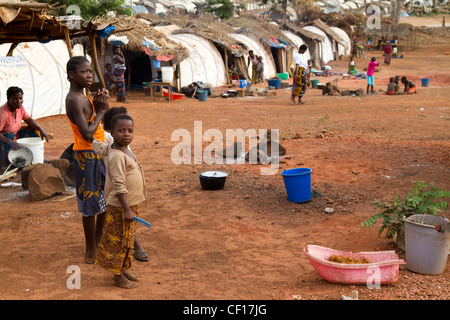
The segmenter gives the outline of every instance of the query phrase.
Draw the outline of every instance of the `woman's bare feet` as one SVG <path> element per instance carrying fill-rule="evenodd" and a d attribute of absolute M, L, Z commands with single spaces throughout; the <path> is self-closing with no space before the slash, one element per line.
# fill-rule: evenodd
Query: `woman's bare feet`
<path fill-rule="evenodd" d="M 121 288 L 130 289 L 132 289 L 138 287 L 137 280 L 138 282 L 139 277 L 133 275 L 126 271 L 123 272 L 123 273 L 119 275 L 115 275 L 114 282 L 115 285 Z"/>

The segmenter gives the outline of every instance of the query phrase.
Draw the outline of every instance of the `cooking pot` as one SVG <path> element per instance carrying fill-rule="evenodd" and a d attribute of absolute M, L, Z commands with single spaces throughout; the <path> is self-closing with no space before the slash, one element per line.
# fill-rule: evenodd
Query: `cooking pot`
<path fill-rule="evenodd" d="M 200 182 L 203 190 L 219 190 L 223 189 L 225 184 L 226 178 L 228 175 L 227 173 L 219 171 L 208 171 L 200 174 Z"/>

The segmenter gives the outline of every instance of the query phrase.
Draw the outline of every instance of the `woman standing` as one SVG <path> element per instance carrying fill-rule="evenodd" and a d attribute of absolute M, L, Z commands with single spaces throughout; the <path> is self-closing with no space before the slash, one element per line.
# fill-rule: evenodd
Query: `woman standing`
<path fill-rule="evenodd" d="M 308 47 L 304 44 L 299 47 L 299 51 L 295 54 L 294 58 L 295 68 L 293 80 L 292 94 L 290 98 L 292 102 L 296 103 L 295 97 L 298 97 L 298 104 L 306 104 L 302 100 L 303 95 L 305 94 L 307 82 L 306 75 L 306 71 L 308 67 L 307 61 L 305 60 L 304 55 Z"/>
<path fill-rule="evenodd" d="M 391 56 L 392 48 L 387 40 L 385 47 L 384 48 L 384 57 L 385 55 L 384 63 L 388 65 L 390 65 L 391 61 Z"/>
<path fill-rule="evenodd" d="M 119 102 L 127 102 L 125 96 L 125 74 L 126 70 L 125 59 L 120 47 L 121 46 L 114 46 L 113 49 L 114 57 L 113 55 L 114 71 L 114 80 L 116 96 L 116 100 Z"/>
<path fill-rule="evenodd" d="M 256 84 L 258 82 L 257 73 L 258 56 L 254 54 L 253 50 L 251 50 L 249 51 L 248 62 L 248 66 L 246 67 L 249 67 L 251 63 L 252 67 L 251 80 L 253 84 Z"/>

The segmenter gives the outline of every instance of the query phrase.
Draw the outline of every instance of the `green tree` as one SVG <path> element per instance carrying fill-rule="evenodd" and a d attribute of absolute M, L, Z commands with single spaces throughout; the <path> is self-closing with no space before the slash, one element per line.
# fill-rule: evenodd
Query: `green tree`
<path fill-rule="evenodd" d="M 265 5 L 269 3 L 273 4 L 272 5 L 271 10 L 280 9 L 283 13 L 284 18 L 283 19 L 286 23 L 287 17 L 287 8 L 289 3 L 291 3 L 293 7 L 297 4 L 297 0 L 260 0 L 260 3 Z"/>
<path fill-rule="evenodd" d="M 235 9 L 235 7 L 231 1 L 229 0 L 206 0 L 208 6 L 204 11 L 213 13 L 217 16 L 224 20 L 232 17 L 234 13 Z"/>
<path fill-rule="evenodd" d="M 111 11 L 117 12 L 120 14 L 124 14 L 131 15 L 131 9 L 125 6 L 125 0 L 55 0 L 36 0 L 39 2 L 44 3 L 48 3 L 52 5 L 59 6 L 66 6 L 59 9 L 58 15 L 69 15 L 73 13 L 71 12 L 66 12 L 67 8 L 72 5 L 79 7 L 79 12 L 73 12 L 75 14 L 79 14 L 83 19 L 88 21 L 93 19 L 99 16 L 107 13 Z"/>

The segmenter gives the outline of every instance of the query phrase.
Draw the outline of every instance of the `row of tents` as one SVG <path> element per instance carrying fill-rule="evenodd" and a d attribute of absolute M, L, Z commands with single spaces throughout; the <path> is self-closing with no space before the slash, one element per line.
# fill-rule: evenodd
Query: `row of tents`
<path fill-rule="evenodd" d="M 351 12 L 356 12 L 367 13 L 366 11 L 369 6 L 374 5 L 378 6 L 381 10 L 382 14 L 390 14 L 392 9 L 393 1 L 381 0 L 322 0 L 314 2 L 314 6 L 320 8 L 323 12 L 328 13 L 336 12 L 340 13 Z M 418 9 L 426 12 L 430 12 L 434 5 L 438 5 L 445 6 L 449 0 L 435 0 L 435 4 L 433 0 L 403 0 L 402 2 L 404 9 L 403 14 L 407 15 Z"/>
<path fill-rule="evenodd" d="M 265 78 L 277 77 L 277 73 L 288 72 L 295 53 L 301 44 L 307 44 L 309 49 L 306 54 L 308 59 L 314 59 L 316 66 L 349 54 L 351 45 L 349 36 L 341 29 L 328 26 L 319 20 L 300 26 L 287 23 L 279 24 L 262 20 L 254 16 L 241 17 L 229 23 L 220 22 L 212 15 L 206 14 L 201 16 L 193 22 L 186 17 L 158 19 L 156 15 L 140 14 L 133 16 L 121 16 L 106 20 L 99 20 L 93 23 L 79 22 L 79 26 L 67 28 L 67 24 L 72 22 L 65 19 L 56 19 L 48 15 L 48 8 L 44 10 L 36 4 L 36 8 L 23 6 L 13 14 L 6 15 L 4 10 L 0 10 L 0 18 L 5 26 L 0 28 L 0 104 L 6 102 L 6 89 L 11 86 L 20 86 L 24 91 L 24 106 L 34 119 L 65 113 L 64 99 L 69 89 L 66 71 L 66 64 L 71 55 L 86 55 L 93 64 L 97 79 L 102 85 L 105 63 L 112 63 L 112 47 L 108 40 L 111 35 L 119 37 L 127 36 L 128 42 L 125 49 L 128 70 L 128 85 L 132 87 L 154 79 L 158 71 L 153 62 L 158 61 L 160 66 L 171 65 L 178 71 L 175 82 L 179 89 L 194 82 L 207 83 L 214 87 L 222 86 L 231 83 L 228 68 L 231 64 L 235 65 L 242 78 L 250 79 L 250 69 L 247 65 L 248 51 L 252 50 L 258 55 L 262 56 L 265 63 Z M 34 24 L 39 25 L 40 31 L 36 31 Z"/>
<path fill-rule="evenodd" d="M 179 73 L 177 87 L 180 88 L 199 81 L 209 84 L 214 87 L 222 86 L 230 83 L 228 67 L 234 65 L 242 78 L 250 80 L 251 67 L 248 67 L 247 59 L 249 50 L 262 57 L 265 64 L 264 73 L 264 78 L 274 78 L 279 73 L 289 72 L 294 55 L 300 45 L 307 44 L 309 49 L 306 55 L 308 59 L 313 59 L 317 68 L 324 63 L 350 54 L 351 44 L 350 39 L 346 32 L 338 28 L 328 26 L 320 20 L 316 20 L 301 27 L 288 23 L 279 24 L 262 20 L 252 15 L 243 16 L 228 23 L 220 22 L 212 15 L 206 14 L 199 17 L 193 23 L 189 18 L 179 16 L 171 19 L 165 18 L 158 19 L 154 15 L 144 14 L 139 14 L 129 19 L 133 19 L 140 24 L 145 24 L 161 34 L 167 39 L 167 43 L 177 44 L 187 49 L 188 55 L 184 58 L 170 60 L 156 53 L 155 59 L 160 61 L 160 67 L 168 65 L 177 65 Z M 129 52 L 130 74 L 130 85 L 138 85 L 144 82 L 151 81 L 156 75 L 156 69 L 148 56 L 139 52 Z M 113 60 L 111 50 L 107 49 L 106 62 Z M 118 33 L 117 35 L 127 36 L 129 33 Z"/>

